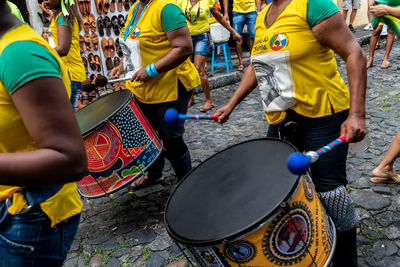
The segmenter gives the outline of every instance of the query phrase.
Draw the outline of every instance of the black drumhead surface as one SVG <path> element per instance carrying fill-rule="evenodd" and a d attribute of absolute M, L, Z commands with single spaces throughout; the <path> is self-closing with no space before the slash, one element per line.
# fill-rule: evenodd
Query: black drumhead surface
<path fill-rule="evenodd" d="M 168 230 L 172 236 L 181 242 L 198 245 L 211 243 L 234 236 L 263 222 L 268 215 L 275 211 L 282 201 L 289 196 L 297 182 L 297 177 L 288 170 L 286 163 L 287 157 L 297 149 L 283 141 L 275 139 L 258 139 L 238 144 L 220 152 L 203 162 L 188 175 L 177 187 L 169 198 L 165 212 L 165 219 Z"/>
<path fill-rule="evenodd" d="M 82 109 L 76 112 L 76 116 L 82 135 L 84 135 L 90 132 L 121 109 L 131 99 L 132 93 L 128 90 L 120 90 L 105 96 L 91 103 Z"/>

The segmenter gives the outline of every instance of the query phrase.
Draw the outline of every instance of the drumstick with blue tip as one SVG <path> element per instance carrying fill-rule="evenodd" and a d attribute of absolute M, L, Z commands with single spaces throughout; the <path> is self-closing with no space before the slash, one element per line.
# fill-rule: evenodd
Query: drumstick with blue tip
<path fill-rule="evenodd" d="M 328 152 L 346 141 L 346 137 L 347 136 L 343 135 L 327 145 L 315 151 L 311 151 L 307 152 L 304 154 L 297 152 L 293 153 L 288 157 L 287 161 L 288 169 L 294 174 L 299 175 L 305 173 L 308 169 L 310 164 L 313 163 L 318 160 L 320 156 Z"/>
<path fill-rule="evenodd" d="M 172 108 L 169 108 L 165 113 L 164 118 L 167 123 L 171 123 L 180 120 L 192 119 L 205 120 L 218 120 L 219 117 L 215 115 L 203 115 L 183 114 L 179 114 L 177 110 Z"/>

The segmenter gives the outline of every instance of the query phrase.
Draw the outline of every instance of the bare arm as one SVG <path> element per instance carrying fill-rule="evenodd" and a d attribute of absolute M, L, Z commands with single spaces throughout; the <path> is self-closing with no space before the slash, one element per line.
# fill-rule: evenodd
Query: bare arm
<path fill-rule="evenodd" d="M 191 38 L 190 33 L 187 26 L 167 32 L 166 34 L 172 48 L 165 56 L 156 62 L 154 62 L 156 70 L 160 73 L 168 71 L 178 66 L 190 56 L 193 52 L 193 46 Z M 131 81 L 144 82 L 150 79 L 146 71 L 145 66 L 136 72 L 132 77 Z"/>
<path fill-rule="evenodd" d="M 262 11 L 261 10 L 261 0 L 255 0 L 256 6 L 257 13 L 258 12 Z"/>
<path fill-rule="evenodd" d="M 365 117 L 365 105 L 366 83 L 366 59 L 361 48 L 346 25 L 342 15 L 339 12 L 325 19 L 312 28 L 313 33 L 320 42 L 334 51 L 346 62 L 346 67 L 350 92 L 350 111 L 348 119 L 342 124 L 341 130 L 341 134 L 346 134 L 348 142 L 356 142 L 362 140 L 365 136 L 366 132 Z"/>
<path fill-rule="evenodd" d="M 381 4 L 378 5 L 369 7 L 369 12 L 372 13 L 373 16 L 377 17 L 381 17 L 385 15 L 389 15 L 393 16 L 397 18 L 400 18 L 400 8 L 392 7 L 387 5 Z"/>
<path fill-rule="evenodd" d="M 228 1 L 230 0 L 223 0 L 223 4 L 224 12 L 223 18 L 228 22 L 229 22 L 229 18 L 228 5 Z"/>
<path fill-rule="evenodd" d="M 224 26 L 235 38 L 237 40 L 240 42 L 241 42 L 242 38 L 233 28 L 223 17 L 216 7 L 214 6 L 211 10 L 212 15 L 216 18 L 216 20 Z"/>
<path fill-rule="evenodd" d="M 240 83 L 238 87 L 226 105 L 220 108 L 213 114 L 219 116 L 218 122 L 223 123 L 227 121 L 234 108 L 250 93 L 257 87 L 257 81 L 254 69 L 250 64 L 244 73 Z"/>
<path fill-rule="evenodd" d="M 67 26 L 62 25 L 58 25 L 57 29 L 58 33 L 58 46 L 55 48 L 54 48 L 61 57 L 66 56 L 68 53 L 69 52 L 72 40 L 72 28 Z"/>
<path fill-rule="evenodd" d="M 5 153 L 0 153 L 0 184 L 20 186 L 33 186 L 40 187 L 58 185 L 80 180 L 85 172 L 87 165 L 86 154 L 81 135 L 75 116 L 64 87 L 62 80 L 58 78 L 38 78 L 26 84 L 17 90 L 11 97 L 22 118 L 28 132 L 39 148 L 34 151 L 27 152 Z"/>

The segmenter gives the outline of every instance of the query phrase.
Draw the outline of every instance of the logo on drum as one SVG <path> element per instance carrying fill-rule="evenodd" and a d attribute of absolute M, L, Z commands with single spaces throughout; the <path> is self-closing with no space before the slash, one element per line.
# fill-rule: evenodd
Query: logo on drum
<path fill-rule="evenodd" d="M 308 249 L 311 245 L 313 238 L 313 224 L 310 210 L 305 205 L 300 202 L 296 202 L 291 205 L 289 212 L 282 212 L 274 219 L 265 232 L 262 244 L 263 252 L 269 261 L 278 265 L 286 265 L 289 263 L 299 263 L 307 254 Z"/>
<path fill-rule="evenodd" d="M 310 201 L 314 200 L 313 199 L 313 192 L 312 185 L 307 175 L 304 175 L 303 178 L 303 186 L 306 198 Z"/>
<path fill-rule="evenodd" d="M 238 263 L 245 263 L 249 262 L 254 259 L 255 255 L 256 257 L 257 251 L 256 246 L 252 243 L 248 241 L 242 240 L 235 242 L 226 246 L 225 250 L 225 254 L 228 259 L 233 262 Z"/>

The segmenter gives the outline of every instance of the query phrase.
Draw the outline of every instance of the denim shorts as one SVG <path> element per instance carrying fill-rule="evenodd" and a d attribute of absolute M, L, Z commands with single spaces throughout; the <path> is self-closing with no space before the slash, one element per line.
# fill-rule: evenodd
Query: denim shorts
<path fill-rule="evenodd" d="M 192 41 L 194 49 L 194 55 L 198 54 L 201 55 L 208 56 L 209 50 L 209 35 L 207 31 L 206 33 L 205 33 L 198 35 L 192 35 Z"/>
<path fill-rule="evenodd" d="M 297 147 L 301 152 L 306 151 L 314 151 L 326 145 L 339 137 L 341 124 L 348 118 L 348 110 L 336 113 L 332 115 L 318 118 L 310 118 L 302 116 L 289 109 L 286 117 L 284 121 L 276 125 L 269 125 L 267 136 L 272 137 L 279 137 L 285 139 Z M 332 190 L 342 185 L 347 185 L 346 172 L 346 164 L 348 149 L 348 144 L 342 144 L 331 151 L 321 156 L 318 161 L 310 165 L 312 179 L 315 185 L 317 192 L 323 192 Z M 289 126 L 288 122 L 296 122 L 292 125 L 296 125 L 288 129 L 284 125 Z"/>
<path fill-rule="evenodd" d="M 247 26 L 247 30 L 250 38 L 254 39 L 255 35 L 255 26 L 257 14 L 256 10 L 252 12 L 244 13 L 232 12 L 233 20 L 233 27 L 236 32 L 241 35 L 243 34 L 243 28 L 246 23 Z"/>
<path fill-rule="evenodd" d="M 13 266 L 22 266 L 26 267 L 35 266 L 62 266 L 63 262 L 66 258 L 69 249 L 74 239 L 80 219 L 80 214 L 74 216 L 57 224 L 52 229 L 50 220 L 47 216 L 41 209 L 39 205 L 36 206 L 29 211 L 25 213 L 15 215 L 11 215 L 6 212 L 6 207 L 3 200 L 0 204 L 0 216 L 2 219 L 0 225 L 0 267 Z"/>
<path fill-rule="evenodd" d="M 74 109 L 75 110 L 79 96 L 81 88 L 81 82 L 71 81 L 71 98 L 70 100 L 72 105 Z"/>
<path fill-rule="evenodd" d="M 343 0 L 342 7 L 343 10 L 349 10 L 351 6 L 352 8 L 353 9 L 360 9 L 361 5 L 361 1 L 359 0 Z"/>

